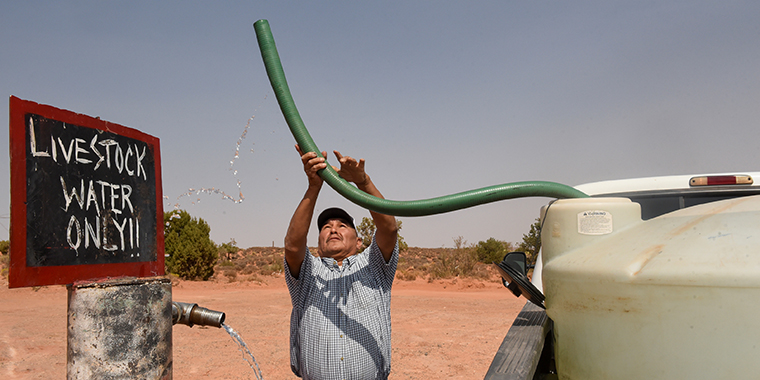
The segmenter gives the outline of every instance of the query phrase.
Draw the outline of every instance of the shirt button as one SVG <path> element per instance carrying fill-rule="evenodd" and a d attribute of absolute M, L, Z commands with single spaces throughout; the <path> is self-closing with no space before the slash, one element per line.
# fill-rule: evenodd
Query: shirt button
<path fill-rule="evenodd" d="M 343 334 L 340 334 L 340 338 L 343 338 Z"/>
<path fill-rule="evenodd" d="M 342 357 L 339 359 L 342 361 L 345 359 Z"/>

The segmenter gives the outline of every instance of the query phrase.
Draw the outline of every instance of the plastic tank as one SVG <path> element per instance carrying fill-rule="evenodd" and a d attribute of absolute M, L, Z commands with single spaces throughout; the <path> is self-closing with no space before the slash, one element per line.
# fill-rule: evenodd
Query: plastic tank
<path fill-rule="evenodd" d="M 624 198 L 558 200 L 546 210 L 542 237 L 544 268 L 543 281 L 548 316 L 554 321 L 555 357 L 559 379 L 686 379 L 757 378 L 756 362 L 760 356 L 760 195 L 706 204 L 681 210 L 646 221 L 641 221 L 639 205 Z"/>

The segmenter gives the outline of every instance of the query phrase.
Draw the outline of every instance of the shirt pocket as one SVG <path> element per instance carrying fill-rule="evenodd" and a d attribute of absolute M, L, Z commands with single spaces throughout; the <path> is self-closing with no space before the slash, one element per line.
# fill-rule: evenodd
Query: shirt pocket
<path fill-rule="evenodd" d="M 372 287 L 359 281 L 357 281 L 352 284 L 349 292 L 348 303 L 348 308 L 367 309 L 375 308 L 379 302 L 378 298 L 379 289 L 375 289 Z"/>

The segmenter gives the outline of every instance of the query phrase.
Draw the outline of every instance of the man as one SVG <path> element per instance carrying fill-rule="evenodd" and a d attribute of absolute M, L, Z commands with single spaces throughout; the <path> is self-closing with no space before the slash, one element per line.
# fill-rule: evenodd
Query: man
<path fill-rule="evenodd" d="M 296 375 L 306 379 L 344 379 L 348 380 L 385 379 L 389 376 L 391 355 L 390 294 L 398 260 L 397 225 L 394 217 L 370 211 L 376 230 L 372 244 L 361 252 L 362 241 L 358 236 L 351 216 L 341 209 L 331 208 L 323 211 L 316 221 L 319 229 L 318 250 L 319 257 L 314 257 L 307 248 L 307 236 L 315 205 L 324 180 L 316 173 L 328 166 L 325 159 L 312 152 L 305 153 L 297 146 L 308 180 L 308 188 L 292 217 L 285 239 L 285 267 L 286 279 L 293 306 L 290 331 L 291 368 Z M 358 160 L 333 151 L 341 166 L 335 169 L 342 178 L 357 185 L 360 190 L 377 197 L 383 198 L 364 170 L 364 159 Z"/>

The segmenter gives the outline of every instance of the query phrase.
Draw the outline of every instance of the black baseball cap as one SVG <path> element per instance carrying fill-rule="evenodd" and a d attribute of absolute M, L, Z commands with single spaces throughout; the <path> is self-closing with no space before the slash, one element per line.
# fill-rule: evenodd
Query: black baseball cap
<path fill-rule="evenodd" d="M 339 219 L 343 221 L 355 230 L 353 219 L 347 212 L 340 208 L 334 207 L 332 208 L 328 208 L 321 212 L 317 219 L 317 223 L 319 230 L 331 219 Z"/>

